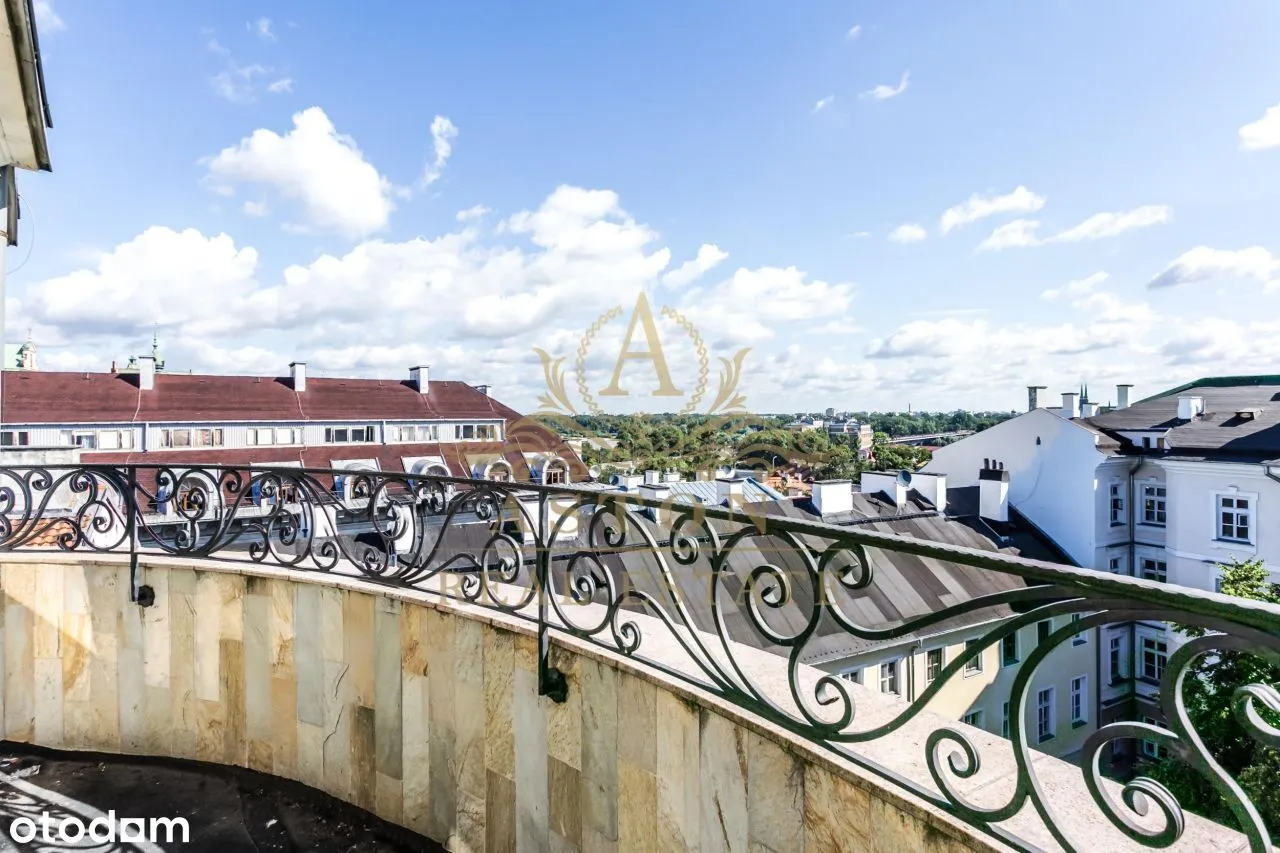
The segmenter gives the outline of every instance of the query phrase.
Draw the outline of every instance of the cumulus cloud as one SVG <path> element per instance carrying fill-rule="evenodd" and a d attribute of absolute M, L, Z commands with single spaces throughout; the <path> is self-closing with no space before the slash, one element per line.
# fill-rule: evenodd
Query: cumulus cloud
<path fill-rule="evenodd" d="M 943 213 L 940 222 L 940 230 L 944 235 L 955 229 L 991 216 L 1009 213 L 1025 213 L 1039 211 L 1046 202 L 1045 198 L 1020 185 L 1010 193 L 1004 195 L 988 196 L 974 194 L 968 200 L 950 208 Z"/>
<path fill-rule="evenodd" d="M 1149 205 L 1122 212 L 1105 212 L 1096 214 L 1076 225 L 1045 238 L 1037 237 L 1040 221 L 1019 219 L 998 227 L 978 247 L 980 251 L 990 251 L 1018 247 L 1026 247 L 1054 243 L 1077 242 L 1115 237 L 1128 231 L 1168 222 L 1173 214 L 1169 206 Z"/>
<path fill-rule="evenodd" d="M 881 84 L 876 86 L 872 89 L 862 93 L 862 97 L 877 100 L 887 100 L 901 95 L 907 90 L 909 82 L 909 72 L 904 72 L 901 77 L 898 85 Z"/>
<path fill-rule="evenodd" d="M 481 218 L 490 212 L 490 209 L 482 204 L 478 204 L 468 208 L 457 212 L 456 217 L 457 221 L 464 222 L 475 220 Z"/>
<path fill-rule="evenodd" d="M 1240 145 L 1243 150 L 1250 151 L 1257 151 L 1280 147 L 1280 104 L 1268 108 L 1260 119 L 1245 125 L 1239 129 Z"/>
<path fill-rule="evenodd" d="M 1149 282 L 1147 286 L 1152 289 L 1161 289 L 1183 284 L 1205 281 L 1220 277 L 1252 278 L 1271 288 L 1280 287 L 1280 260 L 1265 248 L 1257 246 L 1235 251 L 1214 249 L 1206 246 L 1199 246 L 1186 252 L 1173 261 L 1167 268 Z"/>
<path fill-rule="evenodd" d="M 679 267 L 666 273 L 661 280 L 665 285 L 673 287 L 681 287 L 692 282 L 721 263 L 728 258 L 728 254 L 713 244 L 703 244 L 699 249 L 694 259 L 686 262 Z"/>
<path fill-rule="evenodd" d="M 385 227 L 394 208 L 391 185 L 364 157 L 353 138 L 338 133 L 328 116 L 320 107 L 312 107 L 293 115 L 293 129 L 282 135 L 270 129 L 258 129 L 238 143 L 203 161 L 208 168 L 207 179 L 213 186 L 260 185 L 296 203 L 306 226 L 338 232 L 350 237 L 362 237 Z"/>
<path fill-rule="evenodd" d="M 433 143 L 433 151 L 434 159 L 425 166 L 422 180 L 423 186 L 429 186 L 438 180 L 442 176 L 444 167 L 452 153 L 452 142 L 458 135 L 458 129 L 448 117 L 436 115 L 430 127 Z"/>
<path fill-rule="evenodd" d="M 834 101 L 835 97 L 834 95 L 829 95 L 817 101 L 811 111 L 813 113 L 817 113 L 827 108 Z"/>
<path fill-rule="evenodd" d="M 913 223 L 907 223 L 897 227 L 889 234 L 888 238 L 890 241 L 902 244 L 908 244 L 918 242 L 927 238 L 927 231 L 920 225 Z"/>
<path fill-rule="evenodd" d="M 1073 280 L 1058 288 L 1045 289 L 1041 294 L 1042 298 L 1053 300 L 1063 298 L 1078 297 L 1091 293 L 1101 284 L 1107 280 L 1108 276 L 1107 272 L 1098 272 L 1081 279 Z"/>
<path fill-rule="evenodd" d="M 267 90 L 274 94 L 291 93 L 293 89 L 293 82 L 292 78 L 285 77 L 277 80 L 271 83 L 267 86 Z"/>
<path fill-rule="evenodd" d="M 246 25 L 247 29 L 263 41 L 272 42 L 276 41 L 276 37 L 272 30 L 272 22 L 269 18 L 263 17 L 259 17 L 256 21 L 250 22 Z"/>
<path fill-rule="evenodd" d="M 714 330 L 723 340 L 744 343 L 774 337 L 780 324 L 791 322 L 826 318 L 846 311 L 853 300 L 854 286 L 850 283 L 835 283 L 809 278 L 808 274 L 794 266 L 783 267 L 740 268 L 728 279 L 714 285 L 694 289 L 682 301 L 682 307 L 701 325 Z"/>

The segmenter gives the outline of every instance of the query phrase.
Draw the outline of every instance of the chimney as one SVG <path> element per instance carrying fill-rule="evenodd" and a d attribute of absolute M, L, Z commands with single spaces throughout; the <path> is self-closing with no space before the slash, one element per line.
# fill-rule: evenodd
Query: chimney
<path fill-rule="evenodd" d="M 811 501 L 816 512 L 822 517 L 852 511 L 853 507 L 852 495 L 853 491 L 853 485 L 851 480 L 826 480 L 813 483 L 811 495 Z"/>
<path fill-rule="evenodd" d="M 293 389 L 298 393 L 306 391 L 306 362 L 294 362 L 290 364 Z"/>
<path fill-rule="evenodd" d="M 906 506 L 908 489 L 899 472 L 862 472 L 860 484 L 862 492 L 866 494 L 884 493 L 893 505 L 900 508 Z"/>
<path fill-rule="evenodd" d="M 1204 413 L 1204 401 L 1203 397 L 1197 396 L 1187 396 L 1186 395 L 1178 397 L 1178 410 L 1177 415 L 1179 420 L 1190 420 Z"/>
<path fill-rule="evenodd" d="M 138 358 L 139 378 L 139 388 L 144 391 L 149 391 L 154 390 L 156 369 L 156 360 L 154 356 L 142 356 Z"/>
<path fill-rule="evenodd" d="M 640 475 L 634 474 L 619 475 L 616 479 L 616 484 L 623 487 L 626 491 L 636 491 L 642 483 L 643 479 Z"/>
<path fill-rule="evenodd" d="M 1064 392 L 1062 395 L 1062 416 L 1066 418 L 1073 419 L 1080 416 L 1079 399 L 1079 392 Z"/>
<path fill-rule="evenodd" d="M 429 366 L 416 366 L 410 368 L 410 379 L 415 388 L 423 395 L 429 394 Z"/>
<path fill-rule="evenodd" d="M 1028 411 L 1032 411 L 1039 408 L 1039 392 L 1046 389 L 1046 386 L 1027 386 L 1028 396 Z"/>
<path fill-rule="evenodd" d="M 716 482 L 716 499 L 717 505 L 725 505 L 731 509 L 741 506 L 743 499 L 743 480 L 732 477 L 717 477 Z"/>
<path fill-rule="evenodd" d="M 1129 399 L 1130 389 L 1134 386 L 1131 384 L 1119 384 L 1116 386 L 1117 394 L 1117 400 L 1116 409 L 1123 409 L 1129 407 Z"/>
<path fill-rule="evenodd" d="M 659 483 L 646 483 L 639 486 L 639 495 L 643 498 L 662 502 L 670 504 L 671 490 L 669 486 Z M 658 523 L 664 522 L 667 517 L 667 507 L 658 508 L 652 507 L 645 507 L 643 512 L 651 520 Z"/>
<path fill-rule="evenodd" d="M 474 386 L 477 391 L 486 396 L 489 396 L 490 386 L 485 384 Z"/>
<path fill-rule="evenodd" d="M 985 467 L 980 471 L 979 480 L 979 515 L 989 521 L 1008 522 L 1009 496 L 1009 473 L 1002 468 Z"/>
<path fill-rule="evenodd" d="M 1095 416 L 1097 413 L 1098 405 L 1092 402 L 1088 402 L 1081 405 L 1081 417 L 1088 418 Z"/>
<path fill-rule="evenodd" d="M 657 484 L 661 482 L 660 476 L 660 472 L 656 470 L 646 470 L 644 473 L 644 484 Z"/>
<path fill-rule="evenodd" d="M 912 474 L 911 488 L 915 489 L 920 495 L 934 505 L 939 512 L 944 512 L 947 505 L 947 494 L 946 475 L 942 473 L 922 472 Z"/>
<path fill-rule="evenodd" d="M 664 478 L 664 482 L 670 483 L 675 482 L 681 482 L 681 473 L 677 470 L 666 471 Z"/>

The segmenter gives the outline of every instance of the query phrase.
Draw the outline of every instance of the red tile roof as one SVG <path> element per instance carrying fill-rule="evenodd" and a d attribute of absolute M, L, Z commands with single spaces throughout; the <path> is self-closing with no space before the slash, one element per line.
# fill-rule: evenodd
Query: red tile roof
<path fill-rule="evenodd" d="M 5 371 L 2 408 L 7 424 L 97 422 L 231 421 L 314 421 L 483 418 L 518 419 L 521 415 L 461 381 L 431 380 L 428 395 L 420 394 L 410 381 L 336 378 L 307 378 L 305 392 L 295 392 L 288 377 L 216 376 L 158 373 L 153 391 L 140 391 L 137 374 L 85 373 L 37 371 Z"/>

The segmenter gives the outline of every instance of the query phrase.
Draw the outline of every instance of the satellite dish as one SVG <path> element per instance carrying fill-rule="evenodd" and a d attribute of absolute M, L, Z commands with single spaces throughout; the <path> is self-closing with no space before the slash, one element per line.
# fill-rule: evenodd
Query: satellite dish
<path fill-rule="evenodd" d="M 908 472 L 902 469 L 897 476 L 897 483 L 905 487 L 910 487 L 912 480 L 912 475 Z"/>
<path fill-rule="evenodd" d="M 594 480 L 598 479 L 601 473 L 601 469 L 599 465 L 594 465 L 589 468 L 589 473 L 590 477 Z"/>

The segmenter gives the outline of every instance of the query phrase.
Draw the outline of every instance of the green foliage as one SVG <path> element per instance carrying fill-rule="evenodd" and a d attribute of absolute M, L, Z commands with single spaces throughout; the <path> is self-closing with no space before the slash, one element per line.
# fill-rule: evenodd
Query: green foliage
<path fill-rule="evenodd" d="M 1233 694 L 1237 687 L 1257 683 L 1280 686 L 1280 667 L 1255 654 L 1230 651 L 1203 658 L 1193 666 L 1184 682 L 1183 698 L 1192 726 L 1201 737 L 1209 754 L 1236 780 L 1256 806 L 1274 837 L 1280 830 L 1280 751 L 1264 746 L 1250 737 L 1233 712 Z M 1230 826 L 1238 825 L 1224 800 L 1204 777 L 1170 756 L 1142 769 L 1170 789 L 1184 808 Z M 1261 560 L 1237 561 L 1222 565 L 1222 593 L 1267 603 L 1280 603 L 1280 588 L 1269 582 L 1266 568 Z M 1203 636 L 1205 630 L 1193 627 L 1178 628 L 1189 637 Z M 1268 710 L 1260 707 L 1260 712 L 1273 726 L 1280 723 Z"/>

